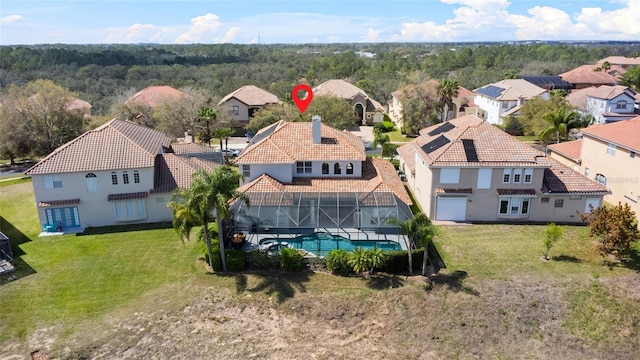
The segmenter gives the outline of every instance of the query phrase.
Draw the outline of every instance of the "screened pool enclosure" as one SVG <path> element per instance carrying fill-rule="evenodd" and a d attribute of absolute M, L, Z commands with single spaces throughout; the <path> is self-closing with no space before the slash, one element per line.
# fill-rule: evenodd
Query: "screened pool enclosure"
<path fill-rule="evenodd" d="M 394 193 L 381 191 L 361 192 L 285 192 L 246 192 L 251 204 L 248 208 L 243 202 L 236 202 L 231 208 L 232 226 L 236 232 L 244 232 L 250 234 L 279 234 L 292 236 L 317 232 L 326 232 L 347 237 L 352 240 L 389 240 L 390 235 L 397 241 L 400 233 L 398 227 L 389 222 L 390 217 L 403 221 L 413 216 L 408 205 L 397 198 Z"/>

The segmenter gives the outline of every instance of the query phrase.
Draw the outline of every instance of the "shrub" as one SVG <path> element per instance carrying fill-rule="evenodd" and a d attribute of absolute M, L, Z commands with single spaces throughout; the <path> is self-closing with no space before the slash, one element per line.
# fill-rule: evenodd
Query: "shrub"
<path fill-rule="evenodd" d="M 244 251 L 232 249 L 230 249 L 225 252 L 226 262 L 227 260 L 227 266 L 229 271 L 238 271 L 236 272 L 244 271 L 246 267 L 246 255 Z"/>
<path fill-rule="evenodd" d="M 282 270 L 289 271 L 301 271 L 304 265 L 303 260 L 304 262 L 304 257 L 296 249 L 290 248 L 283 248 L 280 252 L 280 266 Z"/>
<path fill-rule="evenodd" d="M 377 123 L 374 125 L 374 129 L 377 129 L 381 131 L 382 132 L 390 132 L 394 130 L 394 125 L 392 122 L 388 121 L 382 121 L 384 122 Z"/>
<path fill-rule="evenodd" d="M 344 250 L 333 250 L 328 253 L 326 260 L 326 268 L 334 274 L 343 276 L 347 276 L 352 272 L 352 268 L 349 264 L 349 253 Z"/>
<path fill-rule="evenodd" d="M 349 257 L 348 264 L 352 267 L 354 272 L 359 273 L 367 271 L 372 271 L 383 267 L 385 262 L 386 258 L 385 254 L 379 249 L 362 249 L 358 247 L 351 253 Z"/>
<path fill-rule="evenodd" d="M 251 253 L 251 262 L 254 267 L 258 269 L 266 270 L 271 269 L 276 269 L 278 264 L 278 257 L 270 255 L 266 250 L 252 250 Z"/>
<path fill-rule="evenodd" d="M 408 270 L 408 258 L 406 250 L 400 250 L 396 251 L 386 251 L 384 252 L 386 259 L 384 266 L 382 266 L 380 270 L 390 273 L 406 273 Z M 422 265 L 424 248 L 421 248 L 412 250 L 412 262 L 414 271 L 419 271 Z"/>
<path fill-rule="evenodd" d="M 504 123 L 503 130 L 509 134 L 515 136 L 520 136 L 524 135 L 524 126 L 517 118 L 513 116 L 510 116 L 505 119 Z"/>
<path fill-rule="evenodd" d="M 563 234 L 563 229 L 559 226 L 554 223 L 551 223 L 547 225 L 545 233 L 545 237 L 543 241 L 544 250 L 543 255 L 546 260 L 548 260 L 548 254 L 551 248 Z"/>

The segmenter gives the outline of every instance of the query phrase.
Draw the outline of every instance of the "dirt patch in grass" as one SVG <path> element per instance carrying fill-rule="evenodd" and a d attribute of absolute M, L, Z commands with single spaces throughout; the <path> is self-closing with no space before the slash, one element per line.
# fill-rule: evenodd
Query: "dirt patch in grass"
<path fill-rule="evenodd" d="M 303 288 L 293 286 L 295 292 L 280 300 L 276 293 L 258 289 L 263 280 L 249 274 L 243 287 L 228 286 L 234 279 L 212 276 L 205 280 L 210 285 L 195 283 L 180 289 L 162 289 L 148 294 L 131 308 L 116 312 L 99 321 L 78 326 L 75 332 L 66 336 L 57 334 L 55 328 L 43 328 L 21 344 L 5 344 L 2 354 L 27 354 L 37 349 L 56 357 L 77 359 L 150 358 L 164 359 L 183 358 L 328 359 L 511 358 L 564 359 L 601 358 L 633 359 L 640 351 L 637 330 L 640 319 L 638 304 L 639 277 L 619 277 L 615 279 L 547 280 L 532 277 L 520 276 L 505 280 L 476 280 L 453 274 L 439 277 L 428 287 L 421 277 L 399 277 L 397 281 L 381 280 L 390 284 L 387 289 L 373 290 L 366 285 L 367 279 L 337 281 L 336 288 L 323 291 L 313 283 L 332 281 L 328 274 L 313 274 Z M 589 314 L 576 310 L 575 305 L 595 306 L 582 295 L 592 292 L 595 285 L 597 289 L 595 302 L 615 298 L 619 305 L 608 310 L 610 318 L 623 319 L 607 326 L 610 336 L 605 342 L 576 330 L 570 322 L 582 323 Z M 179 296 L 161 297 L 168 290 L 179 292 Z M 288 274 L 277 274 L 287 282 Z M 632 310 L 636 313 L 617 313 Z"/>

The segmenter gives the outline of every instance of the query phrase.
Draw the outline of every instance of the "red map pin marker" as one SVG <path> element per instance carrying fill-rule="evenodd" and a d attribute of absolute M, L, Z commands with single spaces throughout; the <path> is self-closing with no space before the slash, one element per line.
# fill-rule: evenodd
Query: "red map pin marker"
<path fill-rule="evenodd" d="M 303 84 L 299 84 L 293 88 L 292 93 L 292 98 L 294 102 L 302 114 L 304 113 L 313 98 L 313 94 L 312 90 L 309 85 Z M 298 97 L 301 90 L 306 91 L 307 95 L 305 98 L 301 99 Z"/>

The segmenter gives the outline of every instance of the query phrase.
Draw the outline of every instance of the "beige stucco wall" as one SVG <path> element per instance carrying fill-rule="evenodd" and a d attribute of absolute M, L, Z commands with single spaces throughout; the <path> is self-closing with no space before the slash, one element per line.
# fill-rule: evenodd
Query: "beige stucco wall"
<path fill-rule="evenodd" d="M 607 179 L 606 187 L 611 191 L 611 195 L 605 196 L 605 201 L 614 204 L 620 202 L 629 204 L 640 220 L 640 176 L 640 159 L 638 154 L 631 158 L 629 149 L 617 147 L 614 157 L 607 154 L 608 143 L 588 136 L 584 136 L 583 140 L 581 153 L 582 161 L 580 169 L 581 174 L 585 174 L 585 169 L 589 168 L 589 178 L 594 179 L 598 173 L 605 175 Z"/>
<path fill-rule="evenodd" d="M 228 116 L 234 121 L 247 123 L 249 120 L 249 109 L 247 105 L 241 102 L 234 98 L 232 98 L 223 103 L 221 107 L 221 111 L 225 111 L 226 115 L 224 116 Z M 232 106 L 238 106 L 239 110 L 238 115 L 233 115 L 229 112 Z"/>
<path fill-rule="evenodd" d="M 555 160 L 568 167 L 574 170 L 579 172 L 580 170 L 580 164 L 575 161 L 574 160 L 564 156 L 550 149 L 550 157 Z"/>

